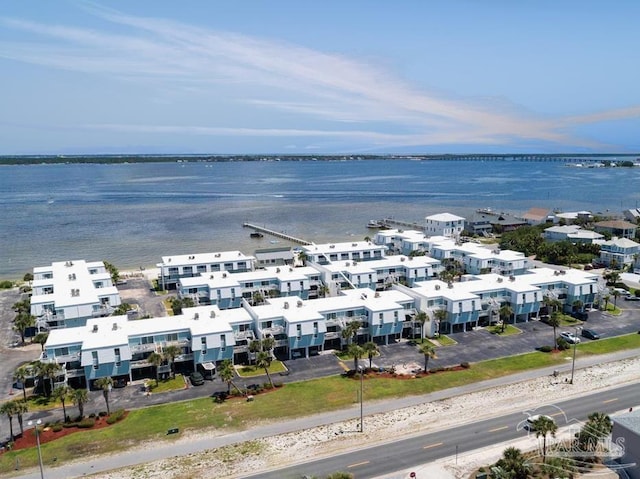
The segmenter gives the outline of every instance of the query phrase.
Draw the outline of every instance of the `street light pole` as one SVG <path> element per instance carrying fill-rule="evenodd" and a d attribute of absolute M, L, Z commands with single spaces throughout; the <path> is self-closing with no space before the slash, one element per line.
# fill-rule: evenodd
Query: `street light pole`
<path fill-rule="evenodd" d="M 570 384 L 574 384 L 575 361 L 576 357 L 576 350 L 578 339 L 578 333 L 579 327 L 575 327 L 574 341 L 573 348 L 573 353 L 572 366 Z"/>
<path fill-rule="evenodd" d="M 364 371 L 363 367 L 359 364 L 358 369 L 360 373 L 360 433 L 364 432 L 363 427 L 363 377 Z"/>
<path fill-rule="evenodd" d="M 39 435 L 39 427 L 42 423 L 43 422 L 39 419 L 35 422 L 35 430 L 37 447 L 39 463 L 40 475 L 41 479 L 44 479 L 43 465 Z M 27 426 L 32 426 L 34 423 L 33 421 L 29 421 Z"/>

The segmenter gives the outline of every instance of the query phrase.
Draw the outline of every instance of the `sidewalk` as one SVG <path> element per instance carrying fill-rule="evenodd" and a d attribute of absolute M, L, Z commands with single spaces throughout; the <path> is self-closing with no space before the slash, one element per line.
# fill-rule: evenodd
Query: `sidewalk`
<path fill-rule="evenodd" d="M 283 434 L 359 418 L 358 404 L 346 409 L 299 418 L 289 421 L 277 422 L 248 430 L 216 436 L 212 434 L 188 441 L 156 444 L 152 449 L 125 451 L 113 456 L 102 456 L 91 458 L 86 461 L 47 469 L 46 477 L 50 479 L 62 479 L 98 473 L 172 457 L 185 455 L 261 438 Z M 432 402 L 460 395 L 484 390 L 500 386 L 551 375 L 555 369 L 564 374 L 571 370 L 571 362 L 565 365 L 534 370 L 419 396 L 414 396 L 366 404 L 364 410 L 365 415 L 387 412 L 428 402 Z M 599 364 L 633 358 L 640 355 L 640 350 L 628 350 L 601 356 L 582 358 L 576 361 L 576 368 L 580 369 Z M 420 466 L 422 471 L 430 471 L 428 477 L 447 479 L 453 476 L 447 474 L 440 463 Z M 39 475 L 38 471 L 34 470 L 19 477 L 38 479 Z M 385 476 L 389 479 L 403 476 Z"/>

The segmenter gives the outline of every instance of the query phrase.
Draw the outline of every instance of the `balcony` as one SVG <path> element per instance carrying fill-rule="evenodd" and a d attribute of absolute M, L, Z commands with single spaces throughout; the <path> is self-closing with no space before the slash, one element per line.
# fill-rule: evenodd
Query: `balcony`
<path fill-rule="evenodd" d="M 264 328 L 260 331 L 262 331 L 263 335 L 268 335 L 270 334 L 274 336 L 278 334 L 282 334 L 286 332 L 284 326 L 278 325 L 276 325 L 268 328 Z"/>
<path fill-rule="evenodd" d="M 146 343 L 148 344 L 132 345 L 130 347 L 132 354 L 143 353 L 153 351 L 157 350 L 156 349 L 156 343 Z"/>
<path fill-rule="evenodd" d="M 108 316 L 113 313 L 114 309 L 110 306 L 103 306 L 98 309 L 95 309 L 92 313 L 92 317 L 103 317 Z"/>
<path fill-rule="evenodd" d="M 236 341 L 249 340 L 253 340 L 255 339 L 255 335 L 253 331 L 254 330 L 248 330 L 244 331 L 234 332 L 234 337 Z"/>
<path fill-rule="evenodd" d="M 80 368 L 81 369 L 70 369 L 65 371 L 66 377 L 67 379 L 71 378 L 84 377 L 85 373 L 84 369 Z"/>
<path fill-rule="evenodd" d="M 339 332 L 326 332 L 324 335 L 324 339 L 326 340 L 330 340 L 337 339 L 341 337 L 341 333 Z"/>

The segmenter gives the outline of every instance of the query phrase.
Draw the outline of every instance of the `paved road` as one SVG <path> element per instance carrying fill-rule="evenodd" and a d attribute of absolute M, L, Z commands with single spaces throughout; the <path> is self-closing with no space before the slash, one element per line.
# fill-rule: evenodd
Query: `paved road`
<path fill-rule="evenodd" d="M 195 440 L 186 444 L 156 444 L 154 448 L 144 451 L 123 452 L 115 456 L 91 459 L 84 463 L 52 467 L 51 459 L 45 459 L 46 475 L 47 479 L 60 479 L 72 477 L 81 477 L 88 474 L 107 471 L 175 456 L 179 456 L 246 441 L 286 433 L 293 432 L 337 422 L 357 419 L 360 413 L 358 404 L 346 409 L 270 424 L 247 430 L 222 436 L 214 436 Z M 528 371 L 513 375 L 458 387 L 425 395 L 407 397 L 365 404 L 364 414 L 368 415 L 390 411 L 419 404 L 441 400 L 450 397 L 543 376 L 550 376 L 554 369 L 558 369 L 561 375 L 569 375 L 571 364 L 561 366 Z M 640 356 L 640 350 L 629 350 L 601 356 L 592 356 L 579 359 L 576 363 L 577 369 L 607 362 Z M 32 479 L 37 479 L 40 474 L 36 471 L 31 471 L 21 477 Z M 393 466 L 399 469 L 406 467 L 399 463 Z M 622 400 L 617 405 L 618 409 L 624 405 Z M 636 389 L 635 404 L 639 393 Z M 424 456 L 418 463 L 425 463 Z M 577 417 L 582 417 L 583 412 Z M 501 440 L 496 436 L 496 441 Z"/>
<path fill-rule="evenodd" d="M 320 460 L 299 464 L 294 466 L 248 476 L 244 478 L 277 479 L 300 478 L 305 474 L 324 477 L 336 471 L 348 471 L 354 473 L 358 479 L 370 478 L 384 475 L 441 459 L 527 436 L 527 431 L 522 429 L 523 420 L 528 416 L 524 411 L 470 423 L 440 431 L 423 434 L 405 439 L 347 452 Z M 559 427 L 570 426 L 578 428 L 592 412 L 597 411 L 609 414 L 638 405 L 640 394 L 640 383 L 609 390 L 537 408 L 535 413 L 552 416 Z M 531 448 L 537 447 L 538 441 L 531 434 Z"/>

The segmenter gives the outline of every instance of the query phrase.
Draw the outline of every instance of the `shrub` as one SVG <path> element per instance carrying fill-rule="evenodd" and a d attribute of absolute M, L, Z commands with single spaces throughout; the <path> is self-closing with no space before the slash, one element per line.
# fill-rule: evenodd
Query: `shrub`
<path fill-rule="evenodd" d="M 539 350 L 541 352 L 548 353 L 552 351 L 552 347 L 547 345 L 540 347 Z"/>
<path fill-rule="evenodd" d="M 125 414 L 125 410 L 123 409 L 119 409 L 111 414 L 107 419 L 106 422 L 109 424 L 113 424 L 123 418 Z"/>
<path fill-rule="evenodd" d="M 462 368 L 467 369 L 471 367 L 469 362 L 465 362 L 467 361 L 463 362 L 460 365 Z"/>
<path fill-rule="evenodd" d="M 100 417 L 104 417 L 108 415 L 106 411 L 100 411 L 98 415 Z"/>
<path fill-rule="evenodd" d="M 90 418 L 83 419 L 83 420 L 78 423 L 77 422 L 77 427 L 80 428 L 90 428 L 94 427 L 95 423 L 95 419 L 94 419 L 90 417 Z"/>
<path fill-rule="evenodd" d="M 76 427 L 78 423 L 79 422 L 67 422 L 63 424 L 63 428 L 67 428 Z"/>
<path fill-rule="evenodd" d="M 5 281 L 0 281 L 0 289 L 9 289 L 13 287 L 13 282 L 8 280 L 3 280 Z"/>
<path fill-rule="evenodd" d="M 64 427 L 62 424 L 58 423 L 55 423 L 51 428 L 53 432 L 60 432 L 63 428 Z"/>
<path fill-rule="evenodd" d="M 89 416 L 89 418 L 93 418 L 92 419 L 96 417 L 96 414 L 95 413 L 91 413 Z"/>
<path fill-rule="evenodd" d="M 560 337 L 557 340 L 558 349 L 562 351 L 562 350 L 566 350 L 570 348 L 571 346 L 565 339 Z"/>
<path fill-rule="evenodd" d="M 274 386 L 275 388 L 279 388 L 283 386 L 283 383 L 281 382 L 274 382 Z"/>

